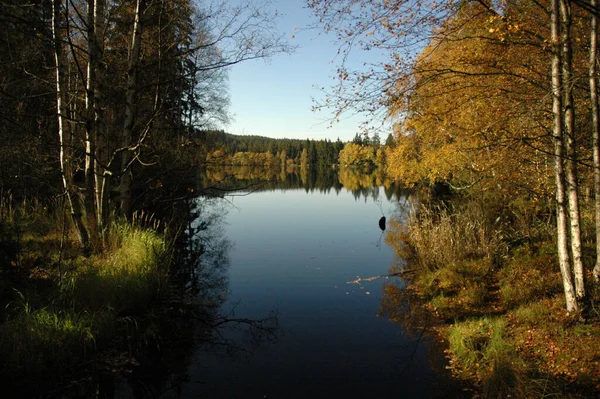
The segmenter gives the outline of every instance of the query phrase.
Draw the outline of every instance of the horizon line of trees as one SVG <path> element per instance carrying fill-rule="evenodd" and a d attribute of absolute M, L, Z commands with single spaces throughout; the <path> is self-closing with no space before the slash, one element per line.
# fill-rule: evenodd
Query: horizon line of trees
<path fill-rule="evenodd" d="M 273 167 L 295 165 L 308 166 L 321 169 L 338 165 L 345 166 L 382 166 L 385 161 L 384 148 L 381 144 L 378 136 L 371 139 L 366 135 L 357 134 L 352 141 L 344 143 L 339 138 L 334 142 L 329 140 L 291 139 L 284 138 L 279 139 L 253 135 L 246 136 L 229 134 L 222 130 L 209 130 L 196 133 L 195 143 L 199 146 L 204 155 L 204 161 L 208 164 L 241 165 L 257 165 Z M 389 137 L 386 143 L 390 143 Z"/>

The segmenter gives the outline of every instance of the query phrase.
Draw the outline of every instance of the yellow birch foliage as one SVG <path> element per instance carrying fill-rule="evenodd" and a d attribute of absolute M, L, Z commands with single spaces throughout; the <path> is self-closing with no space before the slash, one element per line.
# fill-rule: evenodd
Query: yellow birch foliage
<path fill-rule="evenodd" d="M 478 3 L 470 2 L 464 5 L 455 17 L 444 25 L 435 39 L 423 50 L 414 67 L 414 74 L 411 78 L 400 81 L 390 99 L 390 112 L 399 119 L 395 127 L 397 146 L 388 152 L 388 174 L 408 184 L 439 181 L 451 178 L 464 185 L 481 182 L 484 188 L 493 186 L 503 192 L 524 186 L 530 192 L 542 191 L 551 173 L 551 161 L 546 154 L 551 144 L 549 135 L 551 98 L 549 94 L 549 78 L 550 52 L 544 40 L 547 28 L 538 20 L 539 8 L 531 3 L 514 8 L 507 6 L 502 16 L 492 14 Z"/>

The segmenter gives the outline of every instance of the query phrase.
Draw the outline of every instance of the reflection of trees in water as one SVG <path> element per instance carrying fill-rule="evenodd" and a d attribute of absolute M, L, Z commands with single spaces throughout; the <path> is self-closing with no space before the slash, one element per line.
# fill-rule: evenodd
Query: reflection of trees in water
<path fill-rule="evenodd" d="M 209 192 L 219 195 L 233 191 L 239 191 L 246 192 L 288 189 L 298 189 L 302 188 L 309 192 L 316 191 L 328 193 L 333 189 L 338 194 L 343 187 L 351 191 L 356 199 L 360 198 L 377 200 L 382 193 L 389 200 L 402 197 L 405 191 L 391 180 L 386 178 L 381 168 L 371 169 L 349 168 L 334 169 L 329 167 L 321 168 L 313 168 L 305 166 L 289 166 L 285 168 L 270 168 L 251 166 L 230 166 L 208 167 L 203 170 L 201 179 L 205 189 L 209 188 Z M 380 187 L 384 187 L 381 194 Z"/>
<path fill-rule="evenodd" d="M 215 193 L 234 190 L 244 190 L 248 187 L 252 187 L 254 191 L 304 188 L 308 191 L 318 190 L 322 192 L 328 192 L 332 187 L 338 192 L 343 186 L 338 182 L 336 171 L 331 168 L 318 169 L 288 165 L 284 168 L 280 167 L 272 168 L 253 166 L 230 166 L 208 167 L 203 169 L 204 177 L 203 181 L 205 186 L 211 188 Z"/>
<path fill-rule="evenodd" d="M 232 247 L 232 243 L 225 235 L 223 223 L 228 210 L 226 202 L 220 199 L 200 197 L 195 200 L 195 209 L 193 220 L 189 223 L 186 235 L 188 248 L 184 260 L 189 264 L 185 267 L 188 280 L 186 284 L 194 298 L 196 306 L 188 316 L 198 322 L 197 338 L 201 344 L 222 347 L 229 351 L 236 351 L 242 348 L 238 343 L 226 337 L 223 333 L 223 328 L 234 328 L 246 332 L 256 344 L 265 340 L 275 340 L 278 323 L 277 316 L 274 311 L 259 319 L 252 319 L 236 316 L 233 311 L 227 314 L 222 313 L 221 308 L 228 296 L 228 271 L 230 263 L 229 252 Z"/>
<path fill-rule="evenodd" d="M 179 204 L 187 207 L 190 217 L 181 234 L 177 244 L 176 261 L 173 267 L 171 284 L 148 320 L 143 320 L 151 327 L 138 325 L 137 321 L 131 325 L 132 335 L 144 334 L 135 338 L 144 344 L 130 349 L 130 353 L 121 356 L 130 357 L 128 368 L 98 370 L 86 386 L 87 395 L 78 395 L 78 397 L 102 398 L 121 397 L 146 398 L 153 397 L 179 397 L 182 385 L 189 381 L 188 371 L 194 356 L 200 348 L 207 346 L 215 347 L 232 353 L 249 350 L 225 335 L 225 328 L 234 328 L 242 331 L 256 343 L 275 340 L 277 336 L 278 319 L 274 311 L 260 319 L 241 318 L 231 313 L 223 313 L 222 307 L 227 298 L 228 288 L 229 253 L 232 247 L 230 240 L 225 236 L 224 221 L 227 209 L 226 202 L 220 199 L 201 197 Z"/>
<path fill-rule="evenodd" d="M 217 308 L 225 301 L 228 283 L 229 253 L 232 244 L 224 234 L 223 222 L 226 215 L 226 208 L 220 199 L 216 198 L 199 197 L 193 200 L 190 205 L 190 215 L 183 238 L 176 269 L 181 287 L 188 291 L 188 294 L 202 298 L 202 304 Z"/>

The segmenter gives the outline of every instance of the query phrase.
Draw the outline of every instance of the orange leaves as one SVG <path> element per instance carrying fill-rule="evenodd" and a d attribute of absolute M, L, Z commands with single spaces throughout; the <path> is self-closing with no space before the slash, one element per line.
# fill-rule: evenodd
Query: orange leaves
<path fill-rule="evenodd" d="M 392 95 L 391 114 L 402 116 L 397 130 L 410 131 L 413 138 L 418 138 L 419 145 L 412 148 L 418 153 L 409 154 L 409 145 L 401 145 L 390 158 L 396 158 L 390 170 L 396 178 L 406 178 L 394 173 L 406 173 L 409 179 L 420 178 L 429 180 L 443 178 L 451 173 L 460 180 L 467 181 L 490 178 L 521 182 L 530 180 L 525 167 L 517 167 L 515 161 L 543 165 L 535 159 L 542 154 L 531 150 L 530 146 L 514 145 L 519 142 L 544 135 L 543 125 L 538 122 L 545 119 L 543 104 L 546 92 L 539 83 L 540 76 L 545 79 L 545 59 L 535 58 L 545 56 L 541 49 L 535 54 L 528 45 L 505 45 L 517 32 L 521 33 L 524 17 L 519 14 L 511 15 L 508 11 L 503 15 L 490 15 L 478 9 L 479 5 L 474 3 L 463 7 L 454 20 L 448 21 L 440 31 L 440 38 L 432 41 L 422 52 L 413 68 L 412 80 L 408 84 L 400 81 Z M 384 65 L 390 73 L 398 62 L 399 55 L 393 55 L 394 62 Z M 548 170 L 537 169 L 538 173 L 547 174 Z"/>

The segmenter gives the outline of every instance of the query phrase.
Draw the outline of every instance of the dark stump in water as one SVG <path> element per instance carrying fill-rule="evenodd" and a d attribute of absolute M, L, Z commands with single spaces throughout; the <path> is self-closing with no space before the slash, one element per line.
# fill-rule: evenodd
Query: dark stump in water
<path fill-rule="evenodd" d="M 385 230 L 386 228 L 386 217 L 384 216 L 380 218 L 379 222 L 379 226 L 381 230 Z"/>

